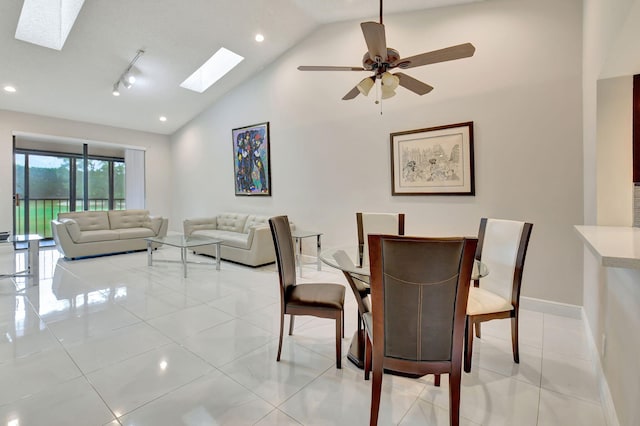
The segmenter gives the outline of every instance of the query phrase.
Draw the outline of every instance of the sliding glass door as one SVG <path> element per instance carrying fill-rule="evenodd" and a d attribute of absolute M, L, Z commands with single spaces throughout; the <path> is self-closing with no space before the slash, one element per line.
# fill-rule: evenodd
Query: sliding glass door
<path fill-rule="evenodd" d="M 14 234 L 36 233 L 46 238 L 52 238 L 50 221 L 57 218 L 58 213 L 70 211 L 124 209 L 125 205 L 125 166 L 122 158 L 86 158 L 73 154 L 42 152 L 32 150 L 14 149 L 14 168 Z M 85 164 L 89 178 L 85 180 Z"/>
<path fill-rule="evenodd" d="M 57 156 L 20 153 L 15 154 L 15 234 L 39 234 L 45 237 L 51 237 L 50 220 L 56 218 L 59 211 L 69 211 L 70 165 L 71 159 Z"/>

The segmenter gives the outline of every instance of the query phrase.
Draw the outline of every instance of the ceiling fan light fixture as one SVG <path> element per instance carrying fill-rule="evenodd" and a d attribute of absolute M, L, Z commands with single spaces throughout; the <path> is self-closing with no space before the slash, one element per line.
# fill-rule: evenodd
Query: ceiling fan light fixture
<path fill-rule="evenodd" d="M 381 95 L 381 99 L 387 99 L 392 97 L 396 95 L 396 93 L 394 89 L 387 88 L 384 86 L 382 86 Z"/>
<path fill-rule="evenodd" d="M 357 88 L 362 95 L 367 96 L 371 89 L 374 85 L 374 79 L 371 77 L 366 77 L 358 83 Z"/>
<path fill-rule="evenodd" d="M 399 85 L 399 78 L 396 76 L 387 71 L 383 73 L 381 78 L 382 82 L 383 90 L 386 88 L 392 91 L 396 89 Z"/>

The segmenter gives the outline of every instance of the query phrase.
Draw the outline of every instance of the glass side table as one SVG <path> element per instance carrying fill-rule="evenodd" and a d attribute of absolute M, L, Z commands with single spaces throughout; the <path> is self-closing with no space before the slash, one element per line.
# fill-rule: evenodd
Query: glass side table
<path fill-rule="evenodd" d="M 27 242 L 26 270 L 5 274 L 0 274 L 0 278 L 19 277 L 29 277 L 34 285 L 39 285 L 39 242 L 45 238 L 37 234 L 19 234 L 9 236 L 6 242 L 10 243 Z"/>
<path fill-rule="evenodd" d="M 316 237 L 316 248 L 317 270 L 321 272 L 321 264 L 322 264 L 320 256 L 321 250 L 321 237 L 323 234 L 319 232 L 313 231 L 294 229 L 291 233 L 294 241 L 296 257 L 296 261 L 298 266 L 299 272 L 299 276 L 302 277 L 302 263 L 301 259 L 302 255 L 302 240 L 305 238 Z"/>

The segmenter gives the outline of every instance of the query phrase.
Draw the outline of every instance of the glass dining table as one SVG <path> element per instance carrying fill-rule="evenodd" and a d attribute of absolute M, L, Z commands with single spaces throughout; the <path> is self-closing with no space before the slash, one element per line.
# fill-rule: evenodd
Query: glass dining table
<path fill-rule="evenodd" d="M 358 304 L 358 321 L 357 328 L 352 339 L 347 357 L 355 365 L 360 368 L 364 368 L 364 330 L 361 318 L 362 314 L 370 311 L 370 300 L 368 296 L 370 292 L 369 282 L 370 274 L 369 265 L 358 265 L 359 253 L 359 249 L 357 245 L 347 246 L 328 248 L 320 252 L 320 258 L 322 262 L 332 267 L 342 271 L 347 281 L 350 286 Z M 472 279 L 475 280 L 488 275 L 489 271 L 486 265 L 475 259 L 472 272 Z"/>

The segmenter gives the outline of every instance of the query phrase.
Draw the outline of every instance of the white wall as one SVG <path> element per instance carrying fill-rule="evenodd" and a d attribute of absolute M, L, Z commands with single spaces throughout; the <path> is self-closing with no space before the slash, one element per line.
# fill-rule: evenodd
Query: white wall
<path fill-rule="evenodd" d="M 12 193 L 13 189 L 12 180 L 13 157 L 12 146 L 12 132 L 22 132 L 77 139 L 82 139 L 124 145 L 142 147 L 146 148 L 146 158 L 148 166 L 146 170 L 146 194 L 147 208 L 155 215 L 169 216 L 171 203 L 170 195 L 166 189 L 170 187 L 171 177 L 171 166 L 169 144 L 169 137 L 162 135 L 116 128 L 34 115 L 0 110 L 0 230 L 11 230 L 13 217 Z"/>
<path fill-rule="evenodd" d="M 584 30 L 583 103 L 585 112 L 583 121 L 585 164 L 585 224 L 595 224 L 605 220 L 615 220 L 617 225 L 628 225 L 627 219 L 611 217 L 602 195 L 605 188 L 599 187 L 600 179 L 608 179 L 608 184 L 617 185 L 612 190 L 619 194 L 615 202 L 624 204 L 622 190 L 631 193 L 631 175 L 632 159 L 630 155 L 631 143 L 626 144 L 624 133 L 629 131 L 628 120 L 602 115 L 610 111 L 631 109 L 631 75 L 640 73 L 637 63 L 637 18 L 640 7 L 640 0 L 584 0 Z M 640 345 L 637 333 L 628 332 L 640 328 L 640 317 L 637 309 L 640 304 L 639 271 L 616 268 L 604 268 L 589 250 L 584 248 L 584 282 L 583 295 L 585 316 L 598 352 L 597 362 L 602 366 L 603 376 L 601 388 L 604 407 L 611 425 L 628 425 L 640 423 L 640 408 L 637 402 L 640 398 L 640 361 L 637 355 Z M 600 136 L 615 135 L 616 143 L 610 148 L 620 159 L 611 161 L 602 151 L 612 139 Z M 602 77 L 626 76 L 618 79 L 599 81 Z M 635 28 L 636 36 L 632 37 L 627 33 L 630 28 Z M 627 162 L 621 161 L 627 152 Z"/>
<path fill-rule="evenodd" d="M 434 91 L 423 98 L 399 88 L 397 96 L 382 103 L 383 115 L 370 99 L 360 97 L 348 103 L 339 99 L 366 74 L 297 72 L 297 65 L 358 65 L 366 47 L 357 21 L 323 27 L 267 69 L 197 117 L 172 137 L 172 162 L 175 173 L 171 222 L 228 210 L 272 214 L 285 213 L 300 226 L 324 231 L 324 246 L 354 243 L 356 236 L 355 211 L 395 211 L 407 213 L 406 233 L 428 235 L 476 234 L 481 216 L 528 220 L 535 224 L 524 279 L 523 295 L 581 305 L 582 279 L 581 247 L 571 228 L 583 219 L 581 105 L 581 1 L 529 0 L 497 0 L 385 18 L 388 44 L 408 56 L 469 41 L 478 48 L 473 58 L 412 69 L 406 72 L 436 87 Z M 389 133 L 461 122 L 475 121 L 476 196 L 391 196 Z M 231 129 L 269 120 L 271 128 L 272 197 L 234 197 Z"/>
<path fill-rule="evenodd" d="M 597 225 L 631 226 L 633 222 L 632 130 L 633 82 L 632 76 L 625 76 L 609 79 L 599 80 L 597 88 L 597 145 L 596 149 L 597 201 Z"/>

